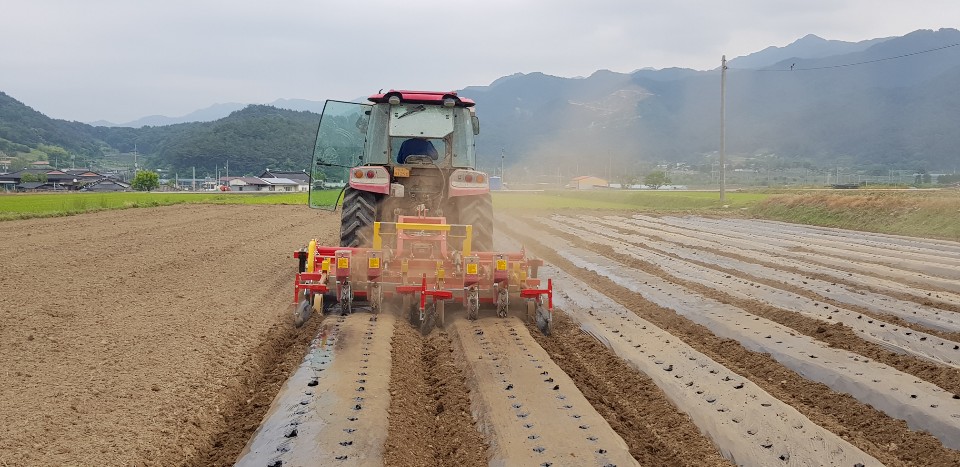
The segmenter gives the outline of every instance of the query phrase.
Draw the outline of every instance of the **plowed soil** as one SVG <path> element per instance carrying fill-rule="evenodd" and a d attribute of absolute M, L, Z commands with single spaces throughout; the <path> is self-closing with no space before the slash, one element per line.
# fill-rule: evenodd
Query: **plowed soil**
<path fill-rule="evenodd" d="M 469 324 L 460 316 L 424 337 L 401 318 L 391 330 L 388 415 L 363 422 L 387 427 L 386 441 L 376 441 L 383 463 L 392 466 L 485 465 L 507 455 L 506 460 L 549 457 L 554 465 L 587 465 L 606 457 L 622 456 L 617 465 L 734 465 L 738 453 L 788 464 L 824 463 L 842 454 L 865 459 L 868 465 L 960 465 L 960 371 L 940 361 L 894 352 L 841 323 L 830 324 L 779 306 L 772 296 L 791 293 L 839 308 L 845 305 L 798 285 L 719 266 L 705 257 L 713 254 L 797 274 L 812 264 L 823 269 L 814 274 L 834 283 L 924 307 L 944 319 L 960 318 L 952 289 L 958 281 L 939 272 L 960 261 L 960 246 L 745 220 L 644 217 L 630 223 L 630 214 L 603 218 L 614 233 L 586 225 L 574 215 L 498 219 L 498 242 L 522 242 L 528 252 L 549 262 L 540 273 L 552 271 L 584 285 L 565 290 L 565 310 L 557 310 L 550 338 L 491 317 Z M 322 320 L 314 319 L 301 329 L 291 326 L 293 252 L 311 238 L 335 244 L 340 215 L 287 206 L 182 205 L 0 223 L 0 465 L 232 465 L 303 357 Z M 919 386 L 935 388 L 937 413 L 930 412 L 923 392 L 918 397 L 930 417 L 943 416 L 948 422 L 927 433 L 909 424 L 917 422 L 915 413 L 895 414 L 796 368 L 782 356 L 758 350 L 743 336 L 731 338 L 681 307 L 695 301 L 657 299 L 678 290 L 716 308 L 700 310 L 720 321 L 735 316 L 760 330 L 809 340 L 829 352 L 846 352 L 851 362 L 871 361 L 879 375 L 904 374 Z M 915 253 L 930 261 L 916 293 L 885 281 L 875 262 L 858 262 L 858 255 L 886 255 L 890 259 Z M 768 431 L 755 436 L 751 423 L 762 418 L 764 408 L 751 409 L 757 419 L 737 419 L 732 413 L 739 410 L 711 397 L 710 384 L 751 395 L 752 404 L 781 406 L 769 420 L 755 422 Z M 923 324 L 896 319 L 864 302 L 855 312 L 955 343 L 958 333 L 926 329 Z M 758 284 L 754 296 L 742 296 L 682 271 L 718 273 Z M 834 438 L 832 453 L 800 448 L 800 438 L 780 435 L 794 431 Z M 800 264 L 795 244 L 829 245 L 835 252 L 850 246 L 843 266 L 809 248 Z M 642 226 L 659 247 L 619 237 Z M 663 255 L 682 267 L 659 265 L 634 254 Z M 877 391 L 913 400 L 885 379 Z M 763 259 L 752 258 L 746 247 L 763 240 Z M 632 284 L 629 272 L 644 274 L 651 284 Z M 712 242 L 728 239 L 744 248 L 727 250 Z M 675 344 L 651 346 L 642 341 L 656 327 L 657 343 Z M 657 249 L 669 243 L 687 249 L 681 254 Z M 680 371 L 678 360 L 700 371 Z M 569 427 L 577 435 L 556 440 Z M 933 289 L 944 296 L 924 300 Z"/>
<path fill-rule="evenodd" d="M 397 328 L 393 339 L 392 374 L 390 390 L 392 400 L 389 418 L 389 430 L 385 448 L 384 463 L 389 466 L 414 466 L 421 467 L 452 465 L 468 467 L 479 467 L 487 464 L 486 441 L 474 427 L 470 400 L 463 374 L 455 364 L 450 341 L 445 332 L 435 332 L 425 339 L 411 326 L 401 323 Z"/>
<path fill-rule="evenodd" d="M 585 333 L 559 309 L 554 316 L 554 328 L 551 336 L 542 336 L 531 323 L 530 332 L 563 370 L 570 375 L 587 398 L 629 446 L 631 455 L 643 465 L 708 466 L 733 465 L 722 457 L 717 450 L 690 420 L 688 416 L 672 406 L 662 392 L 647 376 L 632 368 L 615 354 L 591 336 Z"/>
<path fill-rule="evenodd" d="M 338 218 L 301 207 L 216 206 L 186 205 L 170 207 L 111 211 L 69 217 L 1 222 L 0 232 L 0 410 L 5 421 L 0 427 L 0 465 L 231 465 L 246 439 L 222 435 L 240 427 L 247 435 L 253 431 L 280 385 L 300 358 L 313 333 L 309 327 L 297 332 L 289 324 L 288 302 L 292 299 L 291 278 L 297 267 L 291 252 L 309 238 L 331 239 L 339 229 Z"/>

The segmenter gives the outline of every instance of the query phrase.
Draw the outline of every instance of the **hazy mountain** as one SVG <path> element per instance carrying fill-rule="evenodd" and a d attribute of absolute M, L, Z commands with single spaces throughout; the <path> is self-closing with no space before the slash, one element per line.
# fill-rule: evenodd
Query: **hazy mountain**
<path fill-rule="evenodd" d="M 755 69 L 732 68 L 728 71 L 726 95 L 727 152 L 734 161 L 761 157 L 778 165 L 821 167 L 835 165 L 915 170 L 953 169 L 958 164 L 960 97 L 960 32 L 954 29 L 916 31 L 902 37 L 838 44 L 809 36 L 791 44 L 790 58 Z M 719 70 L 701 71 L 677 68 L 657 70 L 643 68 L 628 74 L 601 70 L 583 78 L 565 78 L 538 73 L 515 74 L 499 78 L 487 86 L 470 86 L 460 92 L 476 101 L 482 131 L 476 145 L 481 168 L 499 166 L 502 152 L 509 163 L 527 167 L 531 174 L 550 172 L 559 168 L 611 173 L 638 165 L 678 162 L 712 166 L 719 148 Z M 230 160 L 231 173 L 253 172 L 267 167 L 305 169 L 323 102 L 283 98 L 273 104 L 302 111 L 256 105 L 229 113 L 230 104 L 221 104 L 191 114 L 191 119 L 215 119 L 208 122 L 113 128 L 50 119 L 0 92 L 0 150 L 10 154 L 59 150 L 94 157 L 113 151 L 129 152 L 136 148 L 153 166 L 184 170 L 188 166 L 209 170 Z M 839 55 L 797 57 L 804 45 L 810 56 L 840 49 Z M 778 58 L 768 53 L 766 61 Z"/>
<path fill-rule="evenodd" d="M 960 122 L 960 106 L 954 105 L 960 83 L 960 45 L 960 30 L 918 31 L 905 36 L 870 42 L 864 49 L 832 56 L 782 61 L 769 67 L 778 71 L 730 69 L 727 82 L 727 151 L 735 156 L 772 155 L 784 164 L 855 164 L 863 166 L 880 163 L 911 170 L 922 168 L 953 168 L 957 163 L 956 147 L 960 147 L 960 133 L 949 129 Z M 628 74 L 601 71 L 584 79 L 569 79 L 535 73 L 510 75 L 487 86 L 468 87 L 461 93 L 476 100 L 483 130 L 477 145 L 483 166 L 499 165 L 500 152 L 532 158 L 527 164 L 537 170 L 562 164 L 620 164 L 670 162 L 708 163 L 719 148 L 719 71 L 669 70 L 641 70 Z M 946 47 L 926 54 L 918 52 Z"/>
<path fill-rule="evenodd" d="M 810 59 L 841 55 L 862 51 L 878 43 L 886 41 L 892 38 L 880 38 L 855 42 L 850 42 L 835 40 L 827 40 L 812 34 L 806 36 L 783 47 L 772 46 L 748 55 L 734 58 L 728 61 L 728 68 L 764 68 L 775 64 L 779 62 L 796 58 Z"/>
<path fill-rule="evenodd" d="M 118 124 L 102 120 L 88 123 L 93 126 L 140 128 L 146 126 L 161 126 L 192 122 L 208 122 L 223 118 L 236 111 L 244 108 L 252 104 L 232 103 L 218 103 L 179 117 L 169 117 L 161 115 L 146 116 L 133 121 Z M 281 99 L 263 105 L 298 111 L 309 111 L 317 113 L 322 112 L 324 102 L 299 99 Z"/>
<path fill-rule="evenodd" d="M 191 173 L 195 167 L 198 175 L 212 174 L 229 161 L 232 174 L 251 174 L 263 172 L 264 168 L 302 170 L 309 166 L 319 115 L 305 111 L 295 111 L 262 105 L 251 105 L 211 122 L 195 122 L 137 128 L 94 126 L 83 123 L 53 119 L 0 92 L 0 150 L 9 157 L 30 153 L 21 163 L 47 157 L 52 163 L 57 157 L 62 164 L 72 155 L 77 156 L 73 162 L 77 165 L 94 168 L 101 167 L 107 158 L 117 153 L 131 153 L 136 148 L 141 157 L 140 164 L 147 167 L 164 168 L 183 174 Z"/>
<path fill-rule="evenodd" d="M 314 101 L 302 99 L 278 99 L 270 103 L 266 104 L 267 105 L 282 109 L 286 109 L 296 111 L 306 111 L 319 114 L 322 113 L 325 101 Z"/>
<path fill-rule="evenodd" d="M 244 108 L 248 104 L 234 103 L 217 103 L 203 109 L 197 110 L 185 115 L 177 117 L 171 117 L 160 115 L 153 115 L 147 116 L 131 121 L 123 123 L 115 123 L 104 120 L 99 120 L 87 123 L 92 126 L 140 128 L 146 126 L 161 126 L 192 122 L 212 121 L 224 117 L 237 110 Z"/>

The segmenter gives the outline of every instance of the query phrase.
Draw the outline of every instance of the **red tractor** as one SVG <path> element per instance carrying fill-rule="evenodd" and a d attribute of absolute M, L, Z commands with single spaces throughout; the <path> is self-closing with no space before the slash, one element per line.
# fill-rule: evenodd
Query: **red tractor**
<path fill-rule="evenodd" d="M 476 170 L 474 137 L 479 133 L 479 121 L 473 111 L 474 101 L 459 97 L 455 92 L 392 91 L 368 97 L 369 104 L 327 101 L 321 120 L 314 157 L 315 168 L 348 168 L 343 203 L 340 246 L 349 247 L 371 246 L 373 222 L 395 222 L 400 215 L 425 215 L 443 217 L 451 224 L 470 224 L 474 230 L 473 247 L 484 252 L 492 249 L 493 220 L 488 175 Z M 311 205 L 316 204 L 311 195 Z"/>
<path fill-rule="evenodd" d="M 314 310 L 322 312 L 324 298 L 349 314 L 357 301 L 378 313 L 389 299 L 425 333 L 444 322 L 445 302 L 464 310 L 468 319 L 478 319 L 481 306 L 488 305 L 502 317 L 514 309 L 535 322 L 545 334 L 550 332 L 552 318 L 552 282 L 544 283 L 536 276 L 542 261 L 527 256 L 525 251 L 493 252 L 492 207 L 487 174 L 475 169 L 474 136 L 479 133 L 479 122 L 472 110 L 475 103 L 452 92 L 391 91 L 369 97 L 370 104 L 327 101 L 322 115 L 314 155 L 314 184 L 310 194 L 310 206 L 319 207 L 339 200 L 328 191 L 329 181 L 342 177 L 345 181 L 339 246 L 321 246 L 314 240 L 294 255 L 300 262 L 295 282 L 295 320 L 300 326 Z"/>

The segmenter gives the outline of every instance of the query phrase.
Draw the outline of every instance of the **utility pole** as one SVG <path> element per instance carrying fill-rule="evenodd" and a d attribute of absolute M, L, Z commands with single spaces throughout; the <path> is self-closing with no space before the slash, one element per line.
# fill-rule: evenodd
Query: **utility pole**
<path fill-rule="evenodd" d="M 500 166 L 501 172 L 500 174 L 501 178 L 501 184 L 505 183 L 504 182 L 504 163 L 505 159 L 504 150 L 502 147 L 501 152 L 501 168 Z"/>
<path fill-rule="evenodd" d="M 725 202 L 725 94 L 726 72 L 727 69 L 725 55 L 723 55 L 721 65 L 721 86 L 720 109 L 720 203 Z"/>
<path fill-rule="evenodd" d="M 192 182 L 191 191 L 196 191 L 196 176 L 195 165 L 192 169 Z"/>

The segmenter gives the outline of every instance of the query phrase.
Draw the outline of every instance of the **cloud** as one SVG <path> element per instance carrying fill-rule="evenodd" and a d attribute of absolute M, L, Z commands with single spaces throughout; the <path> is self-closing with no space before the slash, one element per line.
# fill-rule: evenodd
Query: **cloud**
<path fill-rule="evenodd" d="M 218 102 L 269 102 L 278 98 L 351 99 L 385 87 L 451 89 L 472 85 L 483 85 L 509 73 L 538 71 L 561 76 L 586 76 L 601 68 L 625 72 L 644 67 L 716 68 L 722 53 L 731 58 L 774 45 L 784 45 L 811 32 L 826 38 L 852 41 L 902 34 L 921 28 L 954 27 L 960 18 L 960 5 L 953 1 L 929 0 L 918 6 L 894 0 L 727 1 L 691 0 L 677 2 L 616 0 L 588 2 L 560 0 L 457 2 L 435 0 L 340 2 L 307 1 L 261 2 L 246 0 L 135 2 L 123 0 L 40 0 L 33 2 L 3 1 L 4 27 L 0 29 L 0 54 L 4 62 L 0 89 L 51 116 L 86 121 L 101 119 L 124 122 L 149 114 L 181 115 Z"/>

